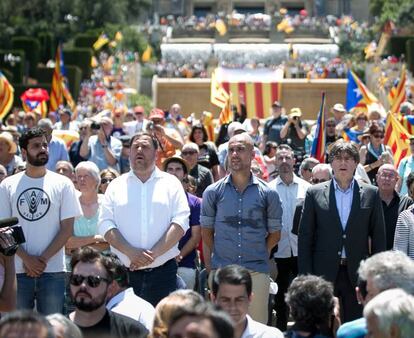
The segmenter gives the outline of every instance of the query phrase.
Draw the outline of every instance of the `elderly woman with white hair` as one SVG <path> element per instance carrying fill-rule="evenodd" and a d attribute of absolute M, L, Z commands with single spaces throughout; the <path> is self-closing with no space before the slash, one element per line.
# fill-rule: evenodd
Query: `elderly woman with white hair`
<path fill-rule="evenodd" d="M 414 329 L 414 297 L 401 289 L 391 289 L 381 293 L 371 300 L 365 307 L 363 313 L 367 321 L 367 325 L 368 333 L 365 337 L 374 337 L 391 338 L 395 337 L 404 338 L 409 338 L 413 337 Z"/>
<path fill-rule="evenodd" d="M 85 246 L 91 246 L 101 251 L 109 248 L 108 245 L 104 238 L 100 235 L 98 235 L 97 225 L 98 221 L 98 216 L 103 196 L 104 195 L 98 194 L 98 188 L 101 180 L 100 177 L 99 170 L 96 164 L 90 161 L 79 162 L 75 169 L 75 173 L 79 191 L 80 191 L 79 200 L 84 214 L 76 219 L 75 218 L 73 235 L 68 240 L 66 244 L 67 255 L 73 250 Z"/>

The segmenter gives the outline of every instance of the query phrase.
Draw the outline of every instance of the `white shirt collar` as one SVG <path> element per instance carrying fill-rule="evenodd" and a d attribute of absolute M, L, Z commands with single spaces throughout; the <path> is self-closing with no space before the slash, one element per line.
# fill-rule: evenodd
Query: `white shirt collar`
<path fill-rule="evenodd" d="M 332 181 L 334 185 L 334 189 L 343 193 L 347 193 L 351 191 L 353 191 L 355 179 L 352 179 L 352 180 L 348 188 L 344 190 L 340 187 L 335 178 L 334 177 Z"/>

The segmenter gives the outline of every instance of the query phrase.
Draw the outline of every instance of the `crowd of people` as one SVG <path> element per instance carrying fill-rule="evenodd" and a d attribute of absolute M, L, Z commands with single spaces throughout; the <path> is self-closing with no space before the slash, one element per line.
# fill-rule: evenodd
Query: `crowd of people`
<path fill-rule="evenodd" d="M 73 112 L 68 108 L 59 109 L 56 123 L 32 113 L 12 113 L 14 125 L 4 125 L 0 134 L 0 219 L 17 217 L 25 238 L 13 256 L 0 255 L 1 279 L 0 310 L 8 313 L 0 321 L 0 337 L 24 336 L 26 330 L 38 330 L 38 337 L 133 337 L 335 337 L 376 337 L 379 331 L 386 337 L 409 337 L 414 328 L 414 211 L 413 207 L 414 181 L 413 167 L 414 138 L 410 139 L 411 153 L 396 166 L 391 148 L 384 144 L 384 119 L 379 111 L 348 113 L 340 102 L 332 106 L 326 122 L 326 164 L 309 156 L 315 127 L 303 121 L 300 107 L 287 112 L 279 101 L 272 103 L 272 115 L 265 121 L 246 118 L 243 113 L 236 113 L 234 122 L 222 126 L 215 144 L 201 121 L 188 121 L 177 102 L 166 111 L 156 108 L 148 112 L 141 105 L 128 110 L 114 106 L 78 121 L 72 120 Z M 13 227 L 0 230 L 1 248 L 16 245 Z M 78 130 L 80 138 L 69 145 L 58 137 L 60 131 Z M 414 106 L 408 102 L 402 106 L 401 114 L 414 115 Z"/>

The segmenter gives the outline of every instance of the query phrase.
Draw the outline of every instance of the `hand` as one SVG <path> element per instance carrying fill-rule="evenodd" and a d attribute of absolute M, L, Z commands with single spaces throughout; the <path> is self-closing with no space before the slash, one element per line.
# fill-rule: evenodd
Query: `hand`
<path fill-rule="evenodd" d="M 134 271 L 138 269 L 139 268 L 144 267 L 150 264 L 154 261 L 153 254 L 150 250 L 140 249 L 135 248 L 135 249 L 130 252 L 126 253 L 131 262 L 130 265 L 130 270 Z"/>
<path fill-rule="evenodd" d="M 155 134 L 159 137 L 161 137 L 165 136 L 165 131 L 163 126 L 156 124 L 154 126 L 154 130 Z"/>
<path fill-rule="evenodd" d="M 94 235 L 94 239 L 96 243 L 106 243 L 106 241 L 104 237 L 100 235 Z"/>
<path fill-rule="evenodd" d="M 37 277 L 41 275 L 44 271 L 47 265 L 46 259 L 42 258 L 44 257 L 27 255 L 23 260 L 23 265 L 26 272 L 29 277 Z"/>
<path fill-rule="evenodd" d="M 182 260 L 184 258 L 180 255 L 179 255 L 175 257 L 177 263 L 180 263 Z"/>

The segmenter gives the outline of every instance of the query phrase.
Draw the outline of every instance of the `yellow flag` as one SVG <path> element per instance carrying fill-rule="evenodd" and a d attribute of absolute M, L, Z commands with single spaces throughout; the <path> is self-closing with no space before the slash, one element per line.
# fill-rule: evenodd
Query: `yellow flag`
<path fill-rule="evenodd" d="M 152 52 L 152 48 L 149 43 L 142 55 L 141 60 L 143 62 L 148 62 L 151 58 Z"/>
<path fill-rule="evenodd" d="M 385 129 L 385 133 L 384 144 L 387 144 L 391 149 L 393 153 L 394 159 L 394 164 L 397 168 L 402 159 L 408 155 L 409 151 L 409 140 L 411 136 L 408 132 L 402 125 L 395 117 L 392 113 L 387 113 L 387 119 Z"/>
<path fill-rule="evenodd" d="M 117 32 L 116 33 L 114 39 L 119 42 L 120 41 L 123 39 L 123 36 L 121 32 L 119 31 Z"/>
<path fill-rule="evenodd" d="M 96 57 L 94 56 L 92 56 L 91 61 L 91 66 L 92 68 L 96 68 L 98 65 L 98 61 Z"/>
<path fill-rule="evenodd" d="M 220 36 L 224 36 L 227 32 L 227 28 L 226 25 L 223 20 L 219 19 L 217 20 L 216 21 L 215 26 L 217 30 L 218 31 Z"/>
<path fill-rule="evenodd" d="M 214 70 L 211 76 L 211 94 L 210 99 L 211 103 L 223 109 L 224 108 L 226 107 L 229 97 L 229 95 L 225 90 L 221 84 L 217 81 L 216 76 L 216 70 Z"/>
<path fill-rule="evenodd" d="M 109 40 L 105 33 L 102 33 L 93 45 L 93 49 L 97 51 L 98 50 L 102 48 L 103 46 L 109 42 Z"/>

